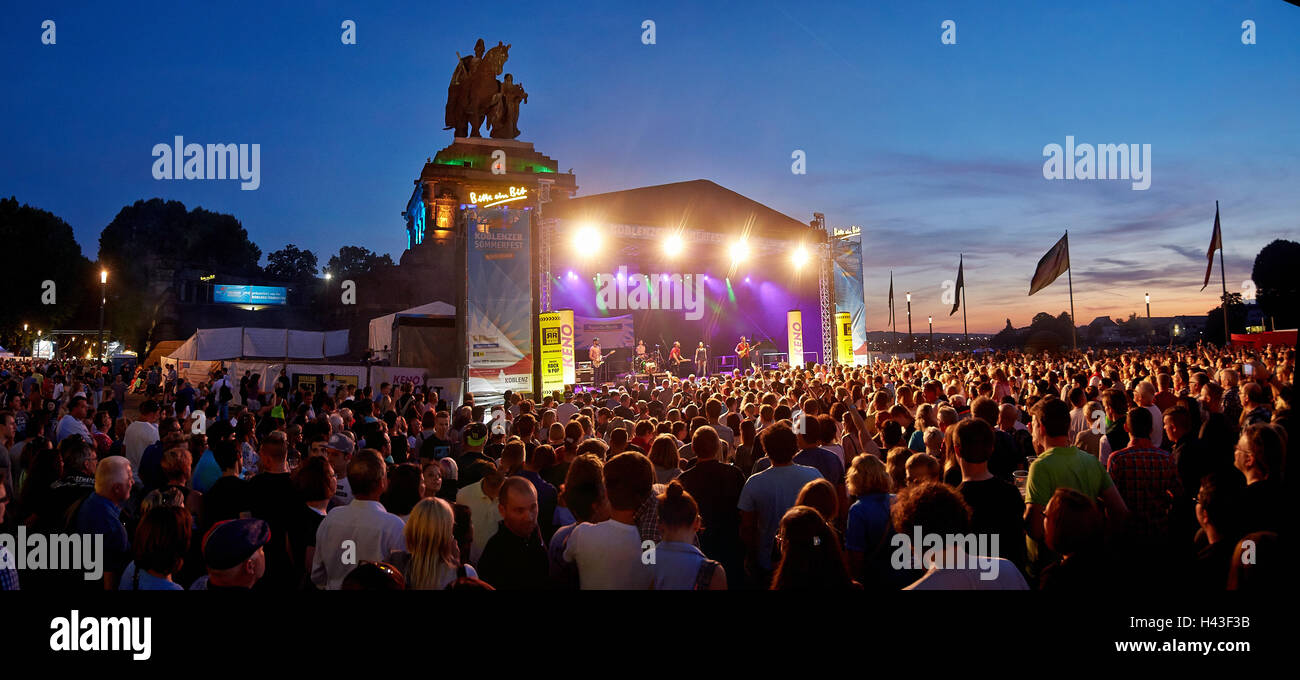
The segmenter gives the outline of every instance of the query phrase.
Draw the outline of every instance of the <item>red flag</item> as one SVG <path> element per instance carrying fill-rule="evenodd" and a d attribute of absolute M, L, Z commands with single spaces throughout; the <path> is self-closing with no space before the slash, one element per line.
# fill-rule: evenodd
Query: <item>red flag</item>
<path fill-rule="evenodd" d="M 1207 268 L 1202 291 L 1208 286 L 1213 266 L 1214 251 L 1222 249 L 1222 244 L 1218 203 L 1216 200 L 1216 212 L 1213 233 L 1210 245 L 1207 254 Z"/>

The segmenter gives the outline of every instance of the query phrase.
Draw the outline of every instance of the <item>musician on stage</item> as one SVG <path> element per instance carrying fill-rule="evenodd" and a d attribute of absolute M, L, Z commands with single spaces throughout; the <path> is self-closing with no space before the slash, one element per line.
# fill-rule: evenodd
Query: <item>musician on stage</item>
<path fill-rule="evenodd" d="M 604 383 L 604 373 L 603 368 L 604 358 L 601 350 L 599 338 L 595 338 L 589 350 L 589 358 L 591 362 L 593 371 L 593 381 L 600 383 Z"/>
<path fill-rule="evenodd" d="M 741 335 L 740 340 L 735 349 L 738 357 L 738 366 L 742 371 L 747 362 L 752 370 L 757 358 L 753 351 L 753 349 L 747 342 L 745 337 Z"/>
<path fill-rule="evenodd" d="M 708 356 L 708 352 L 702 340 L 700 341 L 694 355 L 695 372 L 698 377 L 703 377 L 707 374 Z"/>
<path fill-rule="evenodd" d="M 673 375 L 680 377 L 680 364 L 686 361 L 681 357 L 681 349 L 679 341 L 674 341 L 672 348 L 671 348 L 668 360 L 670 364 Z"/>

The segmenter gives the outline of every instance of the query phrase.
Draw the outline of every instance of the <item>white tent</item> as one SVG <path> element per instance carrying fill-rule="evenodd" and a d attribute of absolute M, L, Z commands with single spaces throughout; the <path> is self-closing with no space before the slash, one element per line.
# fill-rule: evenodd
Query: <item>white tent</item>
<path fill-rule="evenodd" d="M 232 327 L 230 328 L 200 329 L 167 357 L 179 361 L 217 361 L 230 360 L 242 357 L 262 357 L 300 359 L 319 359 L 346 354 L 348 350 L 348 330 L 319 332 L 277 329 Z"/>
<path fill-rule="evenodd" d="M 447 303 L 436 301 L 372 319 L 369 324 L 368 348 L 378 356 L 386 350 L 391 351 L 393 347 L 393 328 L 399 318 L 413 317 L 421 318 L 453 317 L 457 314 L 455 307 Z"/>

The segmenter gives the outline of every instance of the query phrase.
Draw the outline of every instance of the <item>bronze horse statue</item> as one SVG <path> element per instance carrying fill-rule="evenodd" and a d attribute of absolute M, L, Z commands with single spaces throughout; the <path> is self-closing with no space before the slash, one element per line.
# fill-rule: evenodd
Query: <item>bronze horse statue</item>
<path fill-rule="evenodd" d="M 476 46 L 476 56 L 466 56 L 459 59 L 449 85 L 445 119 L 446 129 L 454 129 L 457 137 L 481 137 L 480 130 L 494 97 L 500 90 L 500 84 L 496 79 L 502 72 L 508 57 L 510 45 L 500 43 L 483 54 L 481 39 Z"/>

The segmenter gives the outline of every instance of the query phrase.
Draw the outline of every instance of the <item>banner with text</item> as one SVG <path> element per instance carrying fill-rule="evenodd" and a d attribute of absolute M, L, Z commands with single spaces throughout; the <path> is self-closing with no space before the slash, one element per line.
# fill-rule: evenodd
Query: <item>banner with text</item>
<path fill-rule="evenodd" d="M 633 314 L 607 317 L 575 317 L 575 341 L 578 348 L 583 349 L 588 348 L 596 338 L 599 338 L 603 349 L 607 351 L 618 348 L 631 348 L 635 345 Z"/>
<path fill-rule="evenodd" d="M 531 394 L 534 388 L 532 381 L 532 321 L 530 235 L 532 210 L 499 206 L 488 208 L 469 207 L 463 213 L 470 239 L 467 256 L 468 282 L 468 348 L 469 389 L 480 403 L 496 403 L 507 390 Z"/>
<path fill-rule="evenodd" d="M 788 348 L 789 364 L 793 367 L 800 367 L 804 366 L 803 329 L 800 310 L 790 310 L 787 314 Z"/>
<path fill-rule="evenodd" d="M 563 390 L 565 384 L 561 335 L 562 317 L 559 312 L 544 312 L 539 315 L 541 377 L 542 383 L 541 392 L 542 396 Z"/>
<path fill-rule="evenodd" d="M 573 310 L 569 309 L 556 310 L 560 317 L 561 360 L 563 369 L 563 382 L 567 385 L 572 385 L 576 383 L 575 319 Z"/>
<path fill-rule="evenodd" d="M 835 316 L 837 345 L 837 362 L 846 365 L 854 365 L 854 352 L 852 315 L 848 312 L 837 312 Z"/>

